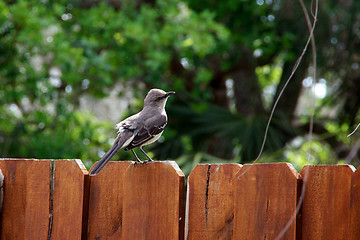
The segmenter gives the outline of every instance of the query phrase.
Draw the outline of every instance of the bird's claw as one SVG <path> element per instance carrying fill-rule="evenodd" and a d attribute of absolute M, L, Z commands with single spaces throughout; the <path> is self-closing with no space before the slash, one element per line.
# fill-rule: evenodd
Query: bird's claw
<path fill-rule="evenodd" d="M 134 165 L 139 164 L 143 164 L 144 162 L 138 159 L 139 160 L 134 161 Z"/>
<path fill-rule="evenodd" d="M 151 159 L 147 159 L 149 160 L 146 160 L 142 163 L 146 164 L 151 162 L 155 162 Z"/>

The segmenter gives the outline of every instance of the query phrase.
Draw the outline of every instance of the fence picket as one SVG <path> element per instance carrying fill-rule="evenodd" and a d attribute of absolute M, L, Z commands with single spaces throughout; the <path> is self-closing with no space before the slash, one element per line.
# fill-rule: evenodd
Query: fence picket
<path fill-rule="evenodd" d="M 355 169 L 348 165 L 315 165 L 313 166 L 305 166 L 300 173 L 303 177 L 306 189 L 302 209 L 302 233 L 303 239 L 335 239 L 339 240 L 344 239 L 349 239 L 350 213 L 351 178 Z"/>
<path fill-rule="evenodd" d="M 235 197 L 234 224 L 233 239 L 275 239 L 284 228 L 292 217 L 295 211 L 298 198 L 299 179 L 299 175 L 291 164 L 283 163 L 274 163 L 272 164 L 264 164 L 244 165 L 237 175 L 236 181 Z M 296 239 L 296 232 L 297 220 L 296 217 L 285 234 L 281 239 Z"/>
<path fill-rule="evenodd" d="M 360 239 L 360 187 L 360 166 L 352 176 L 351 183 L 351 193 L 350 212 L 351 216 L 350 221 L 350 230 L 351 234 L 350 239 L 352 240 L 356 240 Z"/>
<path fill-rule="evenodd" d="M 123 177 L 124 173 L 131 163 L 131 161 L 121 161 L 117 162 L 111 161 L 104 167 L 98 175 L 90 176 L 90 184 L 88 221 L 87 220 L 88 228 L 87 239 L 121 239 L 122 221 L 123 197 L 124 192 L 123 189 Z"/>
<path fill-rule="evenodd" d="M 123 196 L 123 220 L 122 239 L 183 239 L 184 231 L 184 200 L 185 196 L 184 175 L 178 167 L 176 163 L 172 161 L 163 161 L 144 164 L 132 164 L 126 171 L 124 175 L 123 186 L 124 195 Z"/>
<path fill-rule="evenodd" d="M 4 202 L 1 223 L 1 239 L 64 239 L 63 237 L 69 235 L 73 239 L 81 239 L 81 232 L 82 210 L 83 196 L 82 192 L 84 176 L 79 169 L 79 164 L 78 160 L 51 160 L 21 159 L 0 159 L 0 167 L 4 174 Z M 71 181 L 65 178 L 63 174 L 68 174 L 69 170 L 75 167 L 75 169 L 71 170 Z"/>
<path fill-rule="evenodd" d="M 81 240 L 82 228 L 83 201 L 84 183 L 84 173 L 87 173 L 85 166 L 82 164 L 81 160 L 76 159 L 74 160 L 55 160 L 55 166 L 53 202 L 53 224 L 52 228 L 51 239 L 77 239 Z"/>
<path fill-rule="evenodd" d="M 187 202 L 185 219 L 185 176 L 174 161 L 166 161 L 135 165 L 130 162 L 109 162 L 97 176 L 89 176 L 81 160 L 0 159 L 0 176 L 3 172 L 4 180 L 0 193 L 3 191 L 3 205 L 0 222 L 0 239 L 20 240 L 25 239 L 184 239 L 277 239 L 286 225 L 290 226 L 279 239 L 360 239 L 360 170 L 355 171 L 351 165 L 327 165 L 305 166 L 299 174 L 289 163 L 250 164 L 242 166 L 238 164 L 198 164 L 188 177 Z M 301 189 L 305 189 L 302 207 L 298 215 L 293 219 Z"/>
<path fill-rule="evenodd" d="M 47 161 L 41 161 L 29 160 L 25 161 L 21 160 L 3 160 L 0 161 L 0 168 L 2 169 L 4 176 L 4 202 L 1 223 L 2 228 L 1 235 L 1 239 L 46 239 L 48 235 L 49 217 L 49 175 L 50 163 Z"/>
<path fill-rule="evenodd" d="M 3 205 L 3 192 L 4 176 L 1 170 L 1 167 L 0 169 L 0 216 L 1 216 Z M 1 231 L 1 224 L 0 226 L 0 233 Z M 1 219 L 0 217 L 0 221 L 1 223 Z"/>
<path fill-rule="evenodd" d="M 186 239 L 193 239 L 197 240 L 208 239 L 231 239 L 233 228 L 234 207 L 233 198 L 233 181 L 237 173 L 242 166 L 238 164 L 199 164 L 193 169 L 188 178 L 187 206 L 186 227 Z"/>

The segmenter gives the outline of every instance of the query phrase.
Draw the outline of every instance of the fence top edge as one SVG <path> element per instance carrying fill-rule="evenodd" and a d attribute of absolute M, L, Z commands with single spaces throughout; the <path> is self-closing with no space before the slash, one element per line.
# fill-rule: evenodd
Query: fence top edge
<path fill-rule="evenodd" d="M 242 166 L 249 166 L 264 165 L 291 165 L 291 166 L 293 165 L 289 162 L 276 162 L 264 163 L 260 163 L 256 162 L 258 163 L 247 163 Z"/>
<path fill-rule="evenodd" d="M 0 161 L 26 161 L 24 160 L 28 161 L 33 160 L 31 161 L 38 160 L 40 159 L 33 158 L 0 158 Z M 46 159 L 41 159 L 44 160 Z M 47 158 L 46 160 L 48 160 Z"/>
<path fill-rule="evenodd" d="M 346 171 L 349 171 L 349 174 L 353 174 L 357 172 L 355 167 L 353 165 L 347 164 L 331 165 L 327 165 L 323 164 L 325 165 L 306 165 L 301 169 L 300 174 L 303 175 L 307 172 L 309 171 L 316 170 L 321 171 L 326 169 L 329 170 L 338 169 L 342 169 Z"/>
<path fill-rule="evenodd" d="M 308 168 L 348 168 L 352 170 L 353 171 L 357 170 L 356 169 L 353 165 L 349 164 L 318 164 L 316 165 L 307 165 L 303 166 L 302 170 L 303 169 Z"/>
<path fill-rule="evenodd" d="M 291 163 L 285 162 L 280 162 L 276 163 L 262 163 L 248 164 L 244 164 L 240 171 L 238 172 L 237 177 L 238 178 L 242 177 L 244 175 L 253 168 L 262 167 L 270 167 L 283 168 L 287 168 L 290 172 L 290 174 L 294 176 L 297 179 L 301 179 L 301 175 L 300 174 Z"/>
<path fill-rule="evenodd" d="M 128 168 L 132 163 L 132 161 L 110 161 L 105 165 L 104 169 L 97 174 L 93 174 L 91 175 L 90 173 L 93 168 L 99 162 L 97 161 L 93 163 L 93 164 L 90 168 L 87 175 L 91 178 L 94 178 L 100 175 L 104 174 L 107 168 L 118 165 L 121 165 L 121 167 L 123 167 Z M 116 166 L 118 167 L 120 166 Z"/>
<path fill-rule="evenodd" d="M 84 175 L 88 175 L 89 173 L 86 168 L 83 162 L 79 159 L 74 159 L 76 164 L 77 164 L 80 169 Z"/>
<path fill-rule="evenodd" d="M 16 162 L 20 163 L 21 162 L 42 163 L 46 164 L 52 162 L 54 162 L 56 165 L 56 162 L 62 161 L 60 162 L 73 162 L 71 163 L 77 165 L 78 169 L 83 173 L 81 174 L 87 175 L 88 173 L 88 172 L 85 166 L 81 160 L 79 159 L 45 159 L 27 158 L 0 158 L 0 163 L 1 161 L 6 162 Z"/>
<path fill-rule="evenodd" d="M 139 164 L 135 164 L 132 162 L 129 166 L 126 172 L 130 169 L 137 167 L 149 167 L 152 165 L 161 165 L 165 167 L 168 167 L 174 170 L 179 177 L 185 177 L 185 175 L 180 168 L 176 162 L 171 160 L 166 160 L 162 161 L 154 161 L 149 163 Z"/>
<path fill-rule="evenodd" d="M 175 161 L 167 160 L 165 161 L 159 161 L 159 163 L 161 163 L 169 165 L 174 169 L 179 176 L 183 176 L 184 178 L 185 174 L 182 171 L 178 165 Z"/>
<path fill-rule="evenodd" d="M 63 158 L 65 159 L 48 158 L 39 159 L 35 158 L 0 158 L 0 161 L 31 161 L 29 160 L 34 161 L 78 161 L 83 162 L 79 159 L 71 159 Z"/>
<path fill-rule="evenodd" d="M 220 164 L 214 163 L 206 163 L 202 164 L 197 164 L 191 171 L 188 177 L 189 179 L 192 178 L 193 175 L 197 175 L 197 172 L 200 171 L 208 171 L 209 167 L 212 167 L 213 171 L 215 168 L 215 172 L 217 172 L 222 168 L 237 169 L 237 172 L 241 170 L 240 169 L 244 166 L 242 164 L 234 163 L 218 163 Z"/>
<path fill-rule="evenodd" d="M 195 166 L 195 167 L 200 165 L 201 166 L 210 166 L 208 165 L 215 166 L 219 166 L 230 165 L 243 166 L 242 164 L 238 163 L 200 163 Z"/>

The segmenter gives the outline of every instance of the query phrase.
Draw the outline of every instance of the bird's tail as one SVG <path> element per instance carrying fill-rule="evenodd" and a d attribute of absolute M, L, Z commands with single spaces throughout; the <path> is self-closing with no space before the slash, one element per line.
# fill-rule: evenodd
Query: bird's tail
<path fill-rule="evenodd" d="M 122 148 L 129 144 L 133 137 L 133 133 L 131 131 L 127 131 L 125 132 L 119 133 L 119 134 L 115 140 L 114 144 L 113 145 L 107 152 L 97 163 L 92 169 L 90 173 L 90 175 L 94 175 L 99 173 L 101 169 L 105 166 L 108 161 L 110 161 L 113 156 Z"/>

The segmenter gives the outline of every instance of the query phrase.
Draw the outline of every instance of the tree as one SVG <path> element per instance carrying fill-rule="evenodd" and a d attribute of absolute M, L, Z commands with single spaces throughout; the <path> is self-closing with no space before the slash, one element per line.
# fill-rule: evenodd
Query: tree
<path fill-rule="evenodd" d="M 164 135 L 166 141 L 154 147 L 153 152 L 159 159 L 172 158 L 185 162 L 231 160 L 245 162 L 252 160 L 258 155 L 269 113 L 280 90 L 287 79 L 308 37 L 308 30 L 300 5 L 291 1 L 228 1 L 216 2 L 204 0 L 198 1 L 182 1 L 168 0 L 127 2 L 121 1 L 78 1 L 41 2 L 20 0 L 0 3 L 0 77 L 2 86 L 0 97 L 0 149 L 2 156 L 32 157 L 77 158 L 96 160 L 101 150 L 106 150 L 111 143 L 108 136 L 114 136 L 111 124 L 98 121 L 92 115 L 79 112 L 79 97 L 87 93 L 96 98 L 106 97 L 115 84 L 121 83 L 133 89 L 136 97 L 142 98 L 147 89 L 154 87 L 177 91 L 177 98 L 169 104 L 170 125 Z M 339 158 L 345 158 L 355 144 L 338 136 L 340 130 L 343 135 L 357 122 L 359 97 L 357 93 L 358 65 L 359 20 L 357 13 L 360 7 L 358 2 L 348 2 L 344 9 L 336 1 L 321 3 L 316 34 L 319 78 L 325 79 L 329 94 L 325 98 L 317 100 L 314 131 L 324 149 L 331 145 L 330 156 L 335 150 Z M 289 143 L 297 136 L 304 136 L 308 133 L 306 115 L 299 114 L 298 105 L 303 91 L 302 82 L 309 72 L 311 59 L 308 51 L 280 101 L 269 132 L 266 146 L 268 160 L 271 152 L 279 153 L 277 160 L 286 159 Z M 142 104 L 140 99 L 124 116 L 138 110 Z M 331 116 L 324 109 L 339 109 Z M 302 144 L 291 151 L 305 148 Z M 122 154 L 119 158 L 123 160 L 127 156 Z M 336 151 L 341 146 L 341 153 Z"/>

